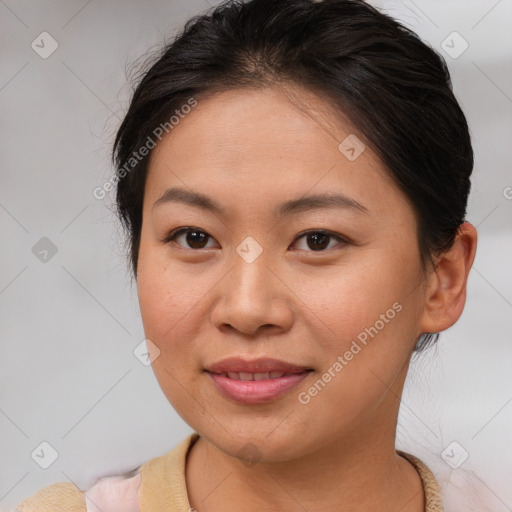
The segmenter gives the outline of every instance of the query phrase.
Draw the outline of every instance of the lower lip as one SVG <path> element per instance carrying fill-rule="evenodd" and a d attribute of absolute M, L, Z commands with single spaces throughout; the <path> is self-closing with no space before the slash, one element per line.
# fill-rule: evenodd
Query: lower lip
<path fill-rule="evenodd" d="M 279 378 L 255 381 L 257 380 L 250 381 L 234 380 L 224 376 L 207 372 L 213 380 L 217 387 L 224 396 L 239 403 L 248 404 L 260 404 L 272 401 L 280 397 L 290 391 L 306 378 L 310 372 L 306 371 L 301 373 L 285 375 Z"/>

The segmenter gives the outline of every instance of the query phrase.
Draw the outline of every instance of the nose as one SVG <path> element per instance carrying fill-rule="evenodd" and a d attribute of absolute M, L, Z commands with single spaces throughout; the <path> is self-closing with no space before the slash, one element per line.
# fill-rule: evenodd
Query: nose
<path fill-rule="evenodd" d="M 223 331 L 234 330 L 252 337 L 262 334 L 276 334 L 289 330 L 293 322 L 293 312 L 291 306 L 291 298 L 293 294 L 282 280 L 276 271 L 272 270 L 263 254 L 250 264 L 234 252 L 231 270 L 219 284 L 217 300 L 211 313 L 211 321 L 218 329 Z"/>

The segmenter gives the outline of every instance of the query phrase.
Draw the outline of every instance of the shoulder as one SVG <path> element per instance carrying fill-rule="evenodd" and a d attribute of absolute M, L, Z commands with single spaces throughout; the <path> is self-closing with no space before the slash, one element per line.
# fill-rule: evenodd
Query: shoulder
<path fill-rule="evenodd" d="M 443 475 L 439 480 L 443 491 L 446 512 L 454 512 L 461 509 L 471 512 L 504 512 L 510 510 L 498 496 L 477 475 L 474 471 L 459 468 Z"/>
<path fill-rule="evenodd" d="M 146 503 L 160 501 L 165 498 L 172 500 L 186 500 L 186 488 L 184 478 L 184 470 L 186 454 L 197 438 L 197 434 L 193 434 L 181 442 L 170 452 L 147 461 L 130 472 L 120 475 L 103 477 L 85 491 L 80 490 L 77 486 L 69 482 L 52 484 L 42 489 L 16 507 L 16 512 L 138 512 L 142 509 L 148 509 Z M 168 497 L 164 491 L 169 493 Z"/>
<path fill-rule="evenodd" d="M 17 506 L 16 512 L 134 512 L 139 510 L 138 491 L 142 476 L 138 473 L 131 477 L 121 476 L 112 476 L 100 478 L 95 484 L 85 491 L 80 490 L 73 483 L 56 483 L 43 488 Z"/>
<path fill-rule="evenodd" d="M 85 493 L 86 507 L 87 512 L 139 512 L 139 499 L 138 492 L 141 482 L 141 474 L 137 473 L 132 477 L 120 476 L 114 476 L 102 478 Z"/>
<path fill-rule="evenodd" d="M 428 503 L 428 499 L 434 496 L 436 500 L 442 500 L 431 510 L 440 510 L 444 512 L 455 512 L 461 510 L 469 512 L 505 512 L 510 510 L 504 503 L 473 470 L 460 467 L 453 469 L 441 458 L 432 454 L 421 460 L 409 454 L 404 454 L 413 463 L 419 471 L 424 484 L 425 495 Z"/>
<path fill-rule="evenodd" d="M 16 512 L 44 512 L 48 511 L 57 512 L 86 512 L 86 505 L 84 493 L 72 483 L 55 483 L 40 490 L 32 496 L 24 501 L 16 507 Z"/>

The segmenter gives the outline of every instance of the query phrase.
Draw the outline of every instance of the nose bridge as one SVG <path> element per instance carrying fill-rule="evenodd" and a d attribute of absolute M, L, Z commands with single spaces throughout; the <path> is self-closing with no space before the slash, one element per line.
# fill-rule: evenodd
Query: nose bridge
<path fill-rule="evenodd" d="M 232 268 L 232 281 L 229 286 L 229 292 L 241 305 L 248 304 L 251 308 L 261 310 L 263 306 L 271 302 L 273 283 L 273 276 L 268 267 L 269 261 L 271 256 L 268 250 L 262 250 L 264 248 L 250 236 L 237 247 L 233 255 Z"/>

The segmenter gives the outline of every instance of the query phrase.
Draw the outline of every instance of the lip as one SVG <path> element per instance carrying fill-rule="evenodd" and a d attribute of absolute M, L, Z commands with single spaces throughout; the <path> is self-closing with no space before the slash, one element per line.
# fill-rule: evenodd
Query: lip
<path fill-rule="evenodd" d="M 246 360 L 240 357 L 232 357 L 217 362 L 207 367 L 206 370 L 212 373 L 242 372 L 253 373 L 264 373 L 274 371 L 279 371 L 287 373 L 297 373 L 312 369 L 308 366 L 296 365 L 280 360 L 269 358 L 260 358 L 253 360 Z"/>
<path fill-rule="evenodd" d="M 292 364 L 284 361 L 268 358 L 263 358 L 252 360 L 245 360 L 241 358 L 228 358 L 213 364 L 205 370 L 223 396 L 238 403 L 247 404 L 258 404 L 267 403 L 277 399 L 293 389 L 308 376 L 312 369 L 306 366 Z M 285 375 L 274 378 L 265 378 L 261 380 L 238 380 L 228 377 L 228 373 L 241 373 L 262 373 L 279 372 Z"/>

